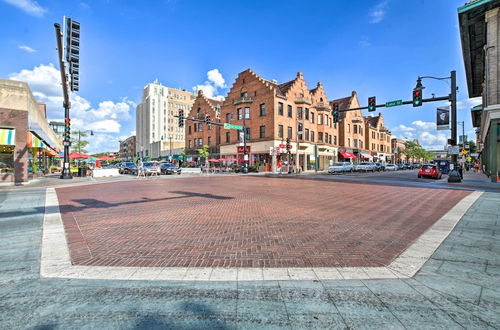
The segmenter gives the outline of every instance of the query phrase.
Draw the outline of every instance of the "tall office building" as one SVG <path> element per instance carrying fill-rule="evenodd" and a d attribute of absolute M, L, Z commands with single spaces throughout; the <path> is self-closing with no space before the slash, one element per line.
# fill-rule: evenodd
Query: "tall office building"
<path fill-rule="evenodd" d="M 189 112 L 195 99 L 195 95 L 185 90 L 180 90 L 167 87 L 155 80 L 154 82 L 149 84 L 144 87 L 142 97 L 142 102 L 136 107 L 136 135 L 137 143 L 136 152 L 138 157 L 147 157 L 154 159 L 171 155 L 180 154 L 183 150 L 185 146 L 185 142 L 184 129 L 178 127 L 178 119 L 175 117 L 181 108 L 186 116 Z"/>

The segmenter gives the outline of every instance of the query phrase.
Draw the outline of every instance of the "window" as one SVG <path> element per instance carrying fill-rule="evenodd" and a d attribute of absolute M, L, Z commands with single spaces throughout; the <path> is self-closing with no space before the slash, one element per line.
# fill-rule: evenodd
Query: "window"
<path fill-rule="evenodd" d="M 226 113 L 226 123 L 230 123 L 231 118 L 231 114 L 230 113 Z"/>
<path fill-rule="evenodd" d="M 361 140 L 359 141 L 360 147 L 361 148 L 363 148 L 363 141 Z"/>
<path fill-rule="evenodd" d="M 290 105 L 288 105 L 287 110 L 287 116 L 290 118 L 292 118 L 292 106 Z"/>
<path fill-rule="evenodd" d="M 328 143 L 328 138 L 329 134 L 325 132 L 324 135 L 325 133 L 325 143 Z"/>
<path fill-rule="evenodd" d="M 315 140 L 315 132 L 313 131 L 311 131 L 311 141 L 314 142 Z"/>
<path fill-rule="evenodd" d="M 283 116 L 283 103 L 279 102 L 278 105 L 278 113 L 279 115 Z"/>
<path fill-rule="evenodd" d="M 283 125 L 279 125 L 278 128 L 278 136 L 279 138 L 283 138 L 283 127 L 284 129 Z"/>
<path fill-rule="evenodd" d="M 357 125 L 353 125 L 354 133 L 357 134 L 358 132 L 358 126 Z"/>
<path fill-rule="evenodd" d="M 309 140 L 309 129 L 306 128 L 305 131 L 305 140 Z"/>
<path fill-rule="evenodd" d="M 287 138 L 292 139 L 292 127 L 287 127 Z"/>
<path fill-rule="evenodd" d="M 197 125 L 196 122 L 193 126 L 194 132 L 197 132 Z"/>
<path fill-rule="evenodd" d="M 305 119 L 308 120 L 309 120 L 309 109 L 307 108 L 305 108 Z"/>
<path fill-rule="evenodd" d="M 303 111 L 302 107 L 298 107 L 297 110 L 297 117 L 298 119 L 302 119 L 303 115 Z"/>
<path fill-rule="evenodd" d="M 199 122 L 198 123 L 198 131 L 201 132 L 203 131 L 203 123 Z"/>
<path fill-rule="evenodd" d="M 245 107 L 245 119 L 250 119 L 250 109 L 249 107 Z"/>
<path fill-rule="evenodd" d="M 238 120 L 242 120 L 243 119 L 242 114 L 242 110 L 243 109 L 239 108 L 237 110 L 237 118 Z"/>
<path fill-rule="evenodd" d="M 350 129 L 351 127 L 349 123 L 348 126 L 348 131 L 347 129 L 348 133 L 350 133 Z"/>
<path fill-rule="evenodd" d="M 265 116 L 266 114 L 265 104 L 260 104 L 260 116 Z"/>
<path fill-rule="evenodd" d="M 337 145 L 337 137 L 335 134 L 334 139 L 334 144 Z"/>
<path fill-rule="evenodd" d="M 198 115 L 201 114 L 201 108 L 199 108 L 198 107 L 197 112 Z"/>
<path fill-rule="evenodd" d="M 199 138 L 198 141 L 198 145 L 200 146 L 204 145 L 203 144 L 202 138 Z"/>
<path fill-rule="evenodd" d="M 314 123 L 314 112 L 311 112 L 310 114 L 311 118 L 309 119 L 311 119 L 311 123 Z"/>
<path fill-rule="evenodd" d="M 323 124 L 323 116 L 322 114 L 318 114 L 318 124 L 321 125 Z"/>
<path fill-rule="evenodd" d="M 189 140 L 189 148 L 192 148 L 192 140 Z"/>
<path fill-rule="evenodd" d="M 248 140 L 250 139 L 250 129 L 248 126 L 246 129 L 245 139 Z"/>
<path fill-rule="evenodd" d="M 348 138 L 348 144 L 347 142 L 349 148 L 351 146 L 350 142 L 350 138 Z"/>
<path fill-rule="evenodd" d="M 318 142 L 321 143 L 323 142 L 323 134 L 322 132 L 318 132 Z"/>
<path fill-rule="evenodd" d="M 357 148 L 358 146 L 358 140 L 356 139 L 353 140 L 354 144 L 354 147 Z"/>
<path fill-rule="evenodd" d="M 259 129 L 259 137 L 261 138 L 265 138 L 265 126 L 260 126 Z"/>
<path fill-rule="evenodd" d="M 226 143 L 230 143 L 230 132 L 226 132 Z"/>
<path fill-rule="evenodd" d="M 188 126 L 188 134 L 191 134 L 191 126 Z"/>
<path fill-rule="evenodd" d="M 248 97 L 248 93 L 247 92 L 243 92 L 239 95 L 243 98 L 247 98 Z"/>
<path fill-rule="evenodd" d="M 209 135 L 207 143 L 210 147 L 211 143 L 211 138 Z"/>

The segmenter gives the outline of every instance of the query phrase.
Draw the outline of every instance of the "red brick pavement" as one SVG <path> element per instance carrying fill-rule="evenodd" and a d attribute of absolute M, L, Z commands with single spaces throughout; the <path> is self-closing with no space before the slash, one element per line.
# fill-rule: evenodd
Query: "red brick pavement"
<path fill-rule="evenodd" d="M 470 192 L 466 191 L 380 185 L 371 185 L 309 180 L 238 176 L 234 177 L 211 177 L 132 181 L 60 188 L 56 189 L 73 264 L 111 266 L 257 267 L 306 267 L 373 266 L 387 265 L 438 219 Z"/>

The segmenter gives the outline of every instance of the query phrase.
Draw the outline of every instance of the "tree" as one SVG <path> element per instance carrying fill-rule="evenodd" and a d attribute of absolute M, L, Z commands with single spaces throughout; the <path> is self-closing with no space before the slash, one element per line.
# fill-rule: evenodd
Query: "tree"
<path fill-rule="evenodd" d="M 421 159 L 426 160 L 432 160 L 433 158 L 433 153 L 430 151 L 424 149 L 420 146 L 418 142 L 414 141 L 405 141 L 405 149 L 400 152 L 405 155 L 406 155 L 407 159 L 412 161 L 413 163 L 416 159 L 419 160 Z"/>
<path fill-rule="evenodd" d="M 87 137 L 87 133 L 83 131 L 79 131 L 77 130 L 72 132 L 71 141 L 71 151 L 86 154 L 88 151 L 84 148 L 88 145 L 88 141 L 84 139 L 81 139 Z"/>
<path fill-rule="evenodd" d="M 208 152 L 209 146 L 207 145 L 202 145 L 204 146 L 200 149 L 197 149 L 197 151 L 200 156 L 201 157 L 205 159 L 205 165 L 206 167 L 208 163 L 209 151 Z"/>

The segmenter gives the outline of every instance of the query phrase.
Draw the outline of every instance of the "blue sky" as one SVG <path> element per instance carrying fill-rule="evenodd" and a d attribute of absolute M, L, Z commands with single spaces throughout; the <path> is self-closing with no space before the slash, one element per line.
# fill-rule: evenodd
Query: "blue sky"
<path fill-rule="evenodd" d="M 189 89 L 201 85 L 215 96 L 224 96 L 239 72 L 251 68 L 262 77 L 283 82 L 293 79 L 298 71 L 302 72 L 311 89 L 321 80 L 330 99 L 346 97 L 355 89 L 362 105 L 366 105 L 368 96 L 377 96 L 378 103 L 399 99 L 409 100 L 418 75 L 449 76 L 450 70 L 457 70 L 459 93 L 459 120 L 466 120 L 466 134 L 473 137 L 469 109 L 480 101 L 468 99 L 458 25 L 457 9 L 466 0 L 430 0 L 408 1 L 399 0 L 333 1 L 185 1 L 181 0 L 133 1 L 104 0 L 64 1 L 0 0 L 0 77 L 24 80 L 30 83 L 37 98 L 49 104 L 49 119 L 63 118 L 63 112 L 58 83 L 58 65 L 53 23 L 62 21 L 62 15 L 70 16 L 81 23 L 81 77 L 80 92 L 73 96 L 73 123 L 74 127 L 93 128 L 97 133 L 90 141 L 90 152 L 118 150 L 118 140 L 129 136 L 135 129 L 135 104 L 140 102 L 142 87 L 155 79 L 170 87 Z M 435 108 L 443 103 L 426 104 L 418 109 L 407 106 L 382 109 L 386 125 L 398 137 L 419 138 L 424 147 L 442 148 L 450 131 L 434 131 Z M 424 80 L 424 96 L 449 94 L 449 84 L 442 81 Z"/>

